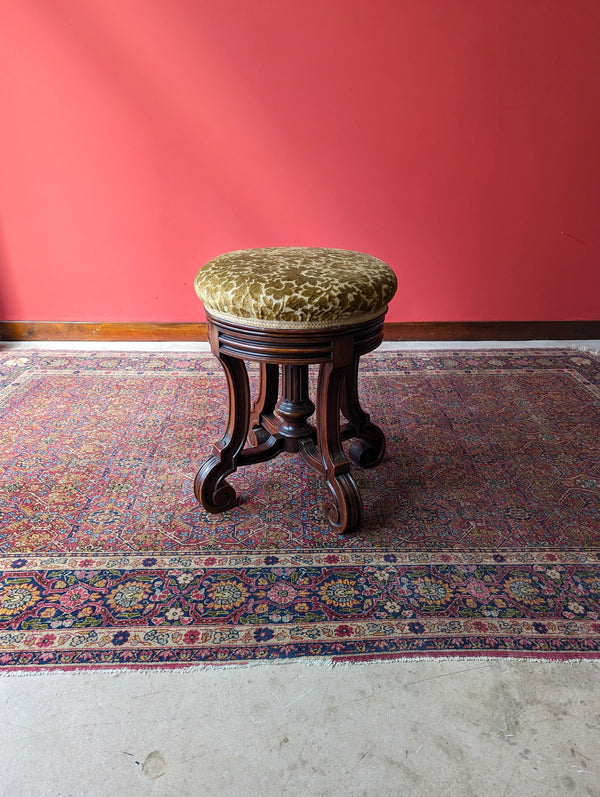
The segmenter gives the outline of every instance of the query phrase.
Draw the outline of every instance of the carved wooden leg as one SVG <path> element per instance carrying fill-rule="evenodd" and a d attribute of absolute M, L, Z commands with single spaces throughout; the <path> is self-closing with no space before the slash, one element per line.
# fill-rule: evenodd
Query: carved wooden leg
<path fill-rule="evenodd" d="M 330 525 L 342 533 L 351 532 L 359 526 L 362 518 L 362 502 L 354 480 L 350 473 L 350 464 L 344 453 L 341 443 L 339 416 L 340 410 L 340 396 L 346 371 L 346 367 L 334 367 L 330 361 L 321 365 L 318 381 L 317 404 L 317 435 L 318 449 L 322 463 L 321 467 L 333 500 L 325 506 Z M 314 462 L 314 453 L 301 448 L 304 457 L 309 463 Z"/>
<path fill-rule="evenodd" d="M 285 438 L 285 451 L 298 452 L 298 440 L 314 435 L 314 427 L 308 423 L 308 418 L 314 413 L 315 407 L 309 395 L 309 374 L 308 365 L 302 364 L 298 365 L 283 365 L 282 397 L 277 406 L 278 412 L 282 419 L 279 425 L 279 434 Z"/>
<path fill-rule="evenodd" d="M 274 413 L 277 404 L 279 384 L 279 365 L 260 362 L 260 373 L 259 392 L 250 409 L 250 415 L 248 441 L 252 447 L 266 442 L 273 432 L 264 426 L 268 423 L 272 430 L 278 425 Z"/>
<path fill-rule="evenodd" d="M 245 362 L 241 359 L 218 353 L 218 358 L 226 374 L 229 399 L 229 413 L 227 429 L 220 441 L 214 444 L 212 456 L 202 465 L 195 478 L 194 489 L 195 495 L 207 511 L 217 513 L 228 509 L 236 504 L 236 493 L 225 478 L 236 470 L 236 459 L 247 438 L 250 410 L 250 399 L 249 382 Z"/>
<path fill-rule="evenodd" d="M 354 463 L 364 468 L 374 467 L 382 461 L 386 447 L 385 437 L 381 429 L 370 421 L 370 416 L 361 407 L 358 395 L 358 376 L 359 358 L 355 357 L 353 365 L 349 366 L 346 372 L 345 382 L 341 395 L 341 411 L 344 416 L 355 428 L 354 439 L 349 448 L 349 455 Z"/>

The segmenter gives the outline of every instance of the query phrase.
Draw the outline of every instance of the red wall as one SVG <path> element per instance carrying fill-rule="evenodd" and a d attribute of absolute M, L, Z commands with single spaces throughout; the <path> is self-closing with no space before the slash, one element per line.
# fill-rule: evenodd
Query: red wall
<path fill-rule="evenodd" d="M 395 321 L 600 319 L 600 2 L 596 0 L 43 0 L 7 0 L 0 5 L 0 317 L 9 320 L 100 321 L 187 321 L 204 318 L 191 284 L 196 270 L 206 260 L 229 249 L 275 245 L 323 245 L 364 250 L 387 260 L 399 274 L 400 288 L 387 320 Z"/>

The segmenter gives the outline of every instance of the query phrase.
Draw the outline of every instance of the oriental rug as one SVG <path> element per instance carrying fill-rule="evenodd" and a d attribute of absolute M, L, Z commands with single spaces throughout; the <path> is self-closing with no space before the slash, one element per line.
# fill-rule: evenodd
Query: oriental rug
<path fill-rule="evenodd" d="M 365 504 L 365 522 L 358 533 L 340 538 L 324 521 L 325 485 L 296 455 L 240 470 L 230 478 L 241 504 L 223 515 L 209 515 L 194 500 L 193 475 L 226 426 L 225 376 L 211 354 L 6 350 L 0 356 L 0 667 L 11 670 L 102 667 L 161 667 L 308 657 L 349 660 L 441 655 L 598 657 L 600 653 L 600 356 L 576 350 L 519 350 L 374 353 L 361 359 L 360 389 L 363 406 L 386 433 L 389 448 L 384 462 L 374 470 L 353 469 Z"/>

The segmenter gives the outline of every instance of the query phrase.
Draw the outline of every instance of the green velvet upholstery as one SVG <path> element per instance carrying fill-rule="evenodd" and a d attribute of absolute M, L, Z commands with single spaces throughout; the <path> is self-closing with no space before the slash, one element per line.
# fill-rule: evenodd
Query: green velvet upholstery
<path fill-rule="evenodd" d="M 367 254 L 337 249 L 291 247 L 243 250 L 224 254 L 207 263 L 198 273 L 194 282 L 196 291 L 209 313 L 216 318 L 259 327 L 293 329 L 343 326 L 368 320 L 384 313 L 397 287 L 397 280 L 391 268 L 381 260 Z"/>

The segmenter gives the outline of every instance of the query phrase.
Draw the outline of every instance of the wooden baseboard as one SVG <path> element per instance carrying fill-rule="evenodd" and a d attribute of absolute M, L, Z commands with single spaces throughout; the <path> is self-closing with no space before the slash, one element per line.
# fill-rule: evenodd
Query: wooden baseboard
<path fill-rule="evenodd" d="M 384 324 L 384 339 L 388 341 L 433 341 L 550 340 L 573 340 L 600 339 L 600 320 L 584 321 L 505 321 L 483 322 L 391 322 Z M 202 323 L 116 323 L 0 321 L 0 341 L 102 341 L 106 342 L 137 341 L 175 342 L 180 341 L 207 341 L 206 325 Z"/>
<path fill-rule="evenodd" d="M 157 342 L 180 341 L 207 341 L 206 323 L 152 323 L 144 322 L 134 323 L 126 322 L 104 323 L 72 322 L 5 322 L 0 322 L 0 341 L 102 341 L 106 342 L 129 341 L 153 341 Z"/>
<path fill-rule="evenodd" d="M 561 340 L 591 340 L 600 338 L 600 319 L 590 321 L 502 321 L 480 322 L 442 322 L 386 323 L 384 327 L 384 339 L 391 341 L 460 341 Z"/>

